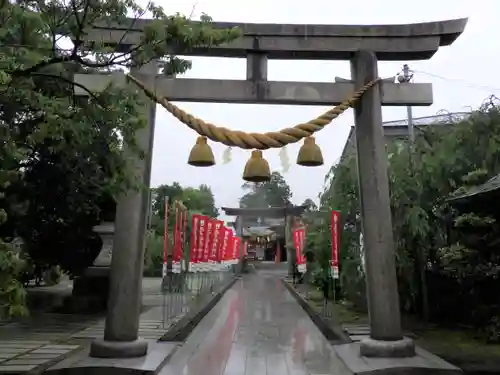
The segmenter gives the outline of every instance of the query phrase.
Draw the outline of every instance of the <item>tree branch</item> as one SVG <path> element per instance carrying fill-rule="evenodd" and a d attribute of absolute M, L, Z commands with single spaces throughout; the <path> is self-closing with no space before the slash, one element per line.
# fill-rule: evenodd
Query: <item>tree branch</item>
<path fill-rule="evenodd" d="M 24 76 L 28 76 L 38 71 L 39 70 L 54 64 L 73 61 L 72 56 L 59 56 L 61 57 L 56 57 L 46 60 L 41 61 L 38 63 L 28 68 L 20 70 L 16 70 L 9 72 L 12 76 L 20 77 Z"/>
<path fill-rule="evenodd" d="M 45 73 L 39 73 L 35 72 L 30 74 L 33 76 L 39 76 L 43 77 L 59 79 L 67 83 L 80 88 L 88 93 L 90 97 L 91 97 L 97 102 L 99 106 L 103 107 L 103 106 L 99 98 L 87 88 L 83 85 L 79 83 L 73 81 L 67 78 L 60 75 Z"/>

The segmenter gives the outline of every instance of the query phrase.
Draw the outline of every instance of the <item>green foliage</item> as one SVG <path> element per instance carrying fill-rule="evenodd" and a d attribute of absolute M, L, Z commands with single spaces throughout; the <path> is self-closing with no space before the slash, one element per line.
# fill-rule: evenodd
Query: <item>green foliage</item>
<path fill-rule="evenodd" d="M 164 254 L 164 237 L 157 234 L 153 231 L 148 231 L 147 238 L 145 255 L 144 270 L 143 274 L 147 277 L 161 277 L 162 275 L 163 260 Z"/>
<path fill-rule="evenodd" d="M 316 204 L 312 199 L 308 198 L 304 200 L 304 202 L 300 205 L 306 207 L 305 212 L 310 212 L 317 211 L 318 208 Z"/>
<path fill-rule="evenodd" d="M 490 102 L 463 121 L 418 129 L 416 142 L 414 146 L 405 141 L 397 140 L 388 143 L 390 191 L 401 307 L 408 312 L 419 312 L 423 317 L 443 321 L 450 324 L 471 324 L 485 331 L 490 340 L 498 340 L 499 325 L 496 319 L 500 313 L 500 304 L 492 297 L 499 286 L 500 259 L 497 251 L 500 233 L 494 194 L 482 199 L 449 200 L 468 192 L 500 172 L 500 108 Z M 360 242 L 361 231 L 355 150 L 351 150 L 330 172 L 327 185 L 320 201 L 320 210 L 336 209 L 341 212 L 343 225 L 340 257 L 342 294 L 358 307 L 365 303 L 363 257 Z M 329 251 L 330 237 L 317 235 L 312 241 L 315 253 Z M 329 220 L 315 226 L 315 231 L 329 232 Z"/>
<path fill-rule="evenodd" d="M 290 188 L 283 176 L 278 172 L 272 172 L 270 181 L 259 183 L 247 183 L 243 184 L 242 188 L 248 192 L 240 198 L 240 207 L 247 208 L 283 207 L 291 204 L 292 193 Z"/>
<path fill-rule="evenodd" d="M 0 238 L 0 321 L 13 316 L 18 316 L 25 315 L 27 311 L 25 306 L 26 302 L 26 294 L 22 285 L 18 280 L 24 264 L 17 253 L 11 247 Z M 4 222 L 7 218 L 4 210 L 0 208 L 0 223 Z"/>
<path fill-rule="evenodd" d="M 366 306 L 365 287 L 365 277 L 362 264 L 361 248 L 360 244 L 361 226 L 358 203 L 358 196 L 356 159 L 354 153 L 350 153 L 337 165 L 332 167 L 327 176 L 327 183 L 323 192 L 320 197 L 320 210 L 322 214 L 321 220 L 316 220 L 308 232 L 308 242 L 315 233 L 320 233 L 312 240 L 310 248 L 316 253 L 316 258 L 321 259 L 315 266 L 322 270 L 318 272 L 324 278 L 329 272 L 331 253 L 331 210 L 338 210 L 341 214 L 341 238 L 339 255 L 340 269 L 340 282 L 342 288 L 340 297 L 345 297 L 354 303 L 357 308 L 364 310 Z"/>
<path fill-rule="evenodd" d="M 145 257 L 144 276 L 156 277 L 161 276 L 164 253 L 164 232 L 165 198 L 168 197 L 170 203 L 169 207 L 168 226 L 169 249 L 172 249 L 175 218 L 174 202 L 177 200 L 182 202 L 188 211 L 186 230 L 184 241 L 184 253 L 185 259 L 189 259 L 189 241 L 191 230 L 191 214 L 197 213 L 216 218 L 219 214 L 218 210 L 215 206 L 215 200 L 210 187 L 206 185 L 201 185 L 197 188 L 189 187 L 182 187 L 179 183 L 175 182 L 171 185 L 162 185 L 151 190 L 152 203 L 151 226 L 148 235 Z"/>
<path fill-rule="evenodd" d="M 6 73 L 22 76 L 32 75 L 49 66 L 67 62 L 73 62 L 84 67 L 112 69 L 117 66 L 129 66 L 132 62 L 141 65 L 160 57 L 165 74 L 175 74 L 184 72 L 191 67 L 191 63 L 177 56 L 196 47 L 211 47 L 236 38 L 240 35 L 237 29 L 212 29 L 210 16 L 203 15 L 198 23 L 194 23 L 186 17 L 180 14 L 167 15 L 163 8 L 151 2 L 144 8 L 132 0 L 71 1 L 67 3 L 47 0 L 27 1 L 22 0 L 14 3 L 4 2 L 0 11 L 3 29 L 0 35 L 12 48 L 20 50 L 20 55 L 24 55 L 28 61 L 10 61 L 5 66 Z M 115 52 L 111 46 L 94 40 L 90 51 L 85 39 L 88 29 L 100 25 L 112 23 L 118 24 L 125 30 L 123 40 L 139 18 L 147 14 L 152 15 L 152 20 L 143 30 L 138 44 L 133 47 L 132 52 Z M 68 50 L 61 49 L 58 43 L 61 35 L 72 39 L 74 46 Z M 34 44 L 37 38 L 44 42 L 38 45 Z M 8 76 L 4 76 L 4 81 L 9 80 Z"/>
<path fill-rule="evenodd" d="M 141 101 L 134 93 L 111 86 L 101 94 L 90 93 L 88 99 L 74 97 L 74 73 L 107 72 L 136 64 L 140 65 L 158 59 L 164 74 L 178 74 L 190 68 L 190 62 L 176 57 L 195 47 L 208 47 L 232 40 L 240 35 L 237 30 L 212 29 L 210 17 L 204 15 L 198 24 L 179 14 L 167 15 L 162 8 L 150 3 L 144 8 L 132 0 L 62 2 L 49 0 L 5 2 L 0 3 L 0 142 L 0 211 L 2 218 L 0 229 L 1 276 L 0 283 L 2 314 L 7 315 L 21 312 L 24 302 L 24 293 L 17 281 L 20 264 L 17 257 L 5 243 L 20 235 L 24 241 L 25 250 L 36 265 L 47 268 L 60 265 L 64 271 L 77 274 L 92 263 L 100 248 L 100 241 L 91 228 L 100 222 L 114 220 L 114 197 L 128 187 L 144 188 L 131 179 L 122 145 L 126 144 L 142 158 L 145 152 L 137 148 L 134 142 L 135 132 L 145 125 Z M 113 22 L 122 24 L 125 36 L 137 21 L 127 21 L 127 17 L 139 18 L 148 13 L 154 20 L 145 27 L 138 44 L 125 53 L 115 51 L 111 46 L 98 42 L 92 43 L 90 51 L 86 35 L 93 26 Z M 73 45 L 66 49 L 62 36 L 73 41 Z"/>
<path fill-rule="evenodd" d="M 197 188 L 189 187 L 182 187 L 179 183 L 175 182 L 171 185 L 162 185 L 151 190 L 152 202 L 152 219 L 151 226 L 157 234 L 163 236 L 164 230 L 165 204 L 165 198 L 168 197 L 169 201 L 169 214 L 168 223 L 169 231 L 173 231 L 175 218 L 174 201 L 181 201 L 190 213 L 199 213 L 214 218 L 218 217 L 219 212 L 215 205 L 215 201 L 214 196 L 210 187 L 206 185 L 201 185 Z M 188 225 L 190 225 L 190 218 L 188 218 Z"/>

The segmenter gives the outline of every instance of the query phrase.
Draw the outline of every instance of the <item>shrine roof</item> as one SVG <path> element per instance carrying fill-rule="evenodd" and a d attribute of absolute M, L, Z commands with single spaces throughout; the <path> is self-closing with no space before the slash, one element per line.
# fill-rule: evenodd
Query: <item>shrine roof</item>
<path fill-rule="evenodd" d="M 467 192 L 449 199 L 448 202 L 454 202 L 463 201 L 470 198 L 475 197 L 489 193 L 497 191 L 500 189 L 500 173 L 482 184 L 474 187 L 467 191 Z"/>
<path fill-rule="evenodd" d="M 274 218 L 278 218 L 282 217 L 286 215 L 292 215 L 299 216 L 306 210 L 307 206 L 291 206 L 289 207 L 280 207 L 258 208 L 236 208 L 222 207 L 222 209 L 226 215 L 233 216 L 252 216 Z"/>

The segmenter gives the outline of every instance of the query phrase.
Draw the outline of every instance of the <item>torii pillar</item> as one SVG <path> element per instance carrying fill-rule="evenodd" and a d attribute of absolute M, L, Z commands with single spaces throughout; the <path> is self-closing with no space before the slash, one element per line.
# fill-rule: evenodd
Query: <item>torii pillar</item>
<path fill-rule="evenodd" d="M 355 118 L 358 176 L 361 206 L 362 228 L 365 247 L 367 293 L 370 325 L 370 338 L 361 342 L 360 350 L 362 356 L 406 357 L 415 355 L 414 341 L 403 337 L 401 323 L 395 259 L 395 247 L 393 234 L 388 175 L 388 164 L 383 131 L 380 95 L 380 87 L 376 86 L 365 94 L 354 108 Z M 368 82 L 378 77 L 376 53 L 368 51 L 360 51 L 352 58 L 352 75 L 356 87 L 361 87 Z"/>

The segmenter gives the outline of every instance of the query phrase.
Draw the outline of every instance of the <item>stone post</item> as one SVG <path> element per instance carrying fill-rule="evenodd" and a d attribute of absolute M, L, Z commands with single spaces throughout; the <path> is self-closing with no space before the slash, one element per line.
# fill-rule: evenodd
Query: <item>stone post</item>
<path fill-rule="evenodd" d="M 415 355 L 414 342 L 402 336 L 398 290 L 395 263 L 395 246 L 393 237 L 388 176 L 388 165 L 382 123 L 380 84 L 365 93 L 355 108 L 355 123 L 359 187 L 362 218 L 362 225 L 365 248 L 367 294 L 370 323 L 370 338 L 362 342 L 360 347 L 361 355 L 373 357 L 406 357 Z M 351 70 L 356 89 L 378 77 L 377 58 L 373 52 L 359 50 L 353 58 Z"/>
<path fill-rule="evenodd" d="M 295 250 L 293 244 L 293 239 L 292 226 L 293 218 L 291 214 L 286 214 L 285 219 L 285 246 L 287 253 L 288 277 L 293 278 L 295 273 L 295 269 L 296 257 Z"/>
<path fill-rule="evenodd" d="M 237 271 L 240 274 L 244 272 L 246 264 L 245 264 L 243 251 L 244 243 L 243 235 L 244 233 L 244 217 L 242 216 L 238 216 L 236 220 L 236 232 L 237 236 L 239 236 L 241 240 L 239 252 L 239 261 Z"/>
<path fill-rule="evenodd" d="M 111 262 L 109 298 L 105 326 L 104 339 L 94 341 L 91 346 L 90 356 L 105 358 L 120 358 L 139 357 L 147 354 L 147 342 L 138 338 L 140 312 L 142 305 L 142 278 L 144 258 L 146 226 L 149 208 L 148 193 L 150 181 L 156 104 L 148 99 L 145 111 L 147 118 L 147 125 L 136 132 L 135 139 L 138 147 L 146 153 L 145 158 L 141 159 L 135 154 L 129 153 L 130 172 L 136 177 L 136 182 L 142 185 L 139 189 L 132 189 L 126 192 L 118 199 L 116 217 L 113 256 Z M 139 72 L 148 75 L 146 84 L 154 88 L 154 78 L 157 73 L 157 62 L 153 61 L 145 66 L 132 68 L 132 74 Z"/>

